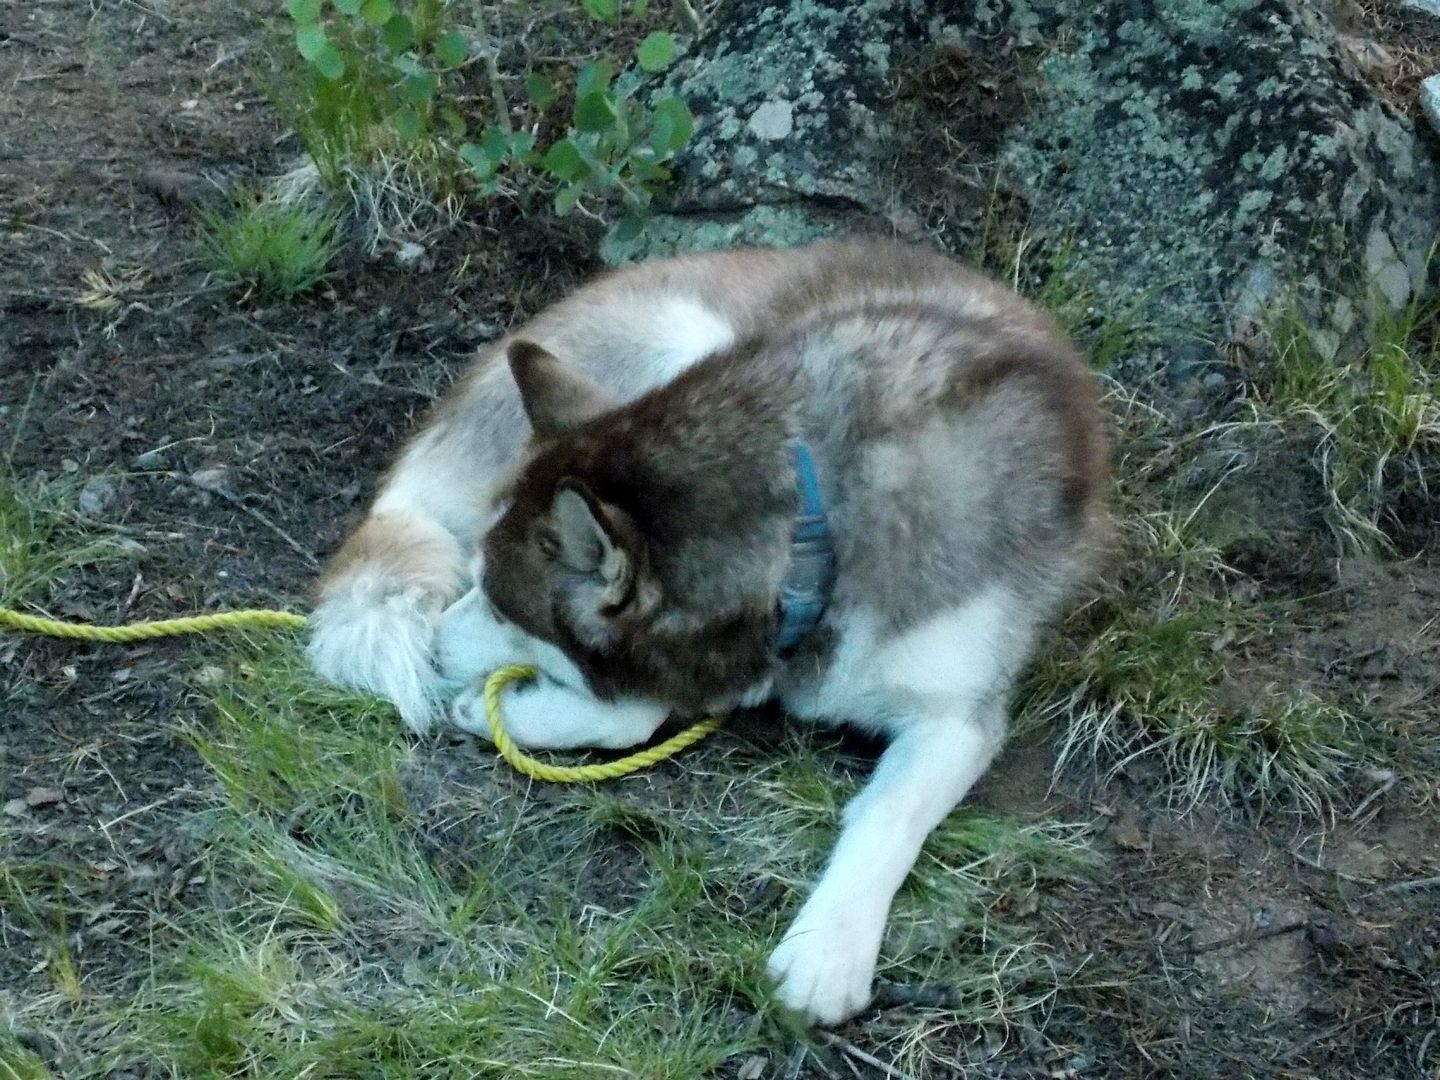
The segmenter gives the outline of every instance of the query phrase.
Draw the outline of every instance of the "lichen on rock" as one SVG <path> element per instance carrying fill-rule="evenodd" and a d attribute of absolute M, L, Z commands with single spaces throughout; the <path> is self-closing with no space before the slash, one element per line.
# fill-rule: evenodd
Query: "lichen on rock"
<path fill-rule="evenodd" d="M 1100 6 L 1071 0 L 737 0 L 724 6 L 665 84 L 688 101 L 698 120 L 695 137 L 677 164 L 677 183 L 664 199 L 662 220 L 634 243 L 605 245 L 610 259 L 743 242 L 796 243 L 825 233 L 924 221 L 924 201 L 951 172 L 939 152 L 971 153 L 1030 207 L 1030 227 L 1072 245 L 1072 266 L 1103 292 L 1148 302 L 1151 315 L 1172 328 L 1212 334 L 1238 317 L 1259 318 L 1297 282 L 1313 315 L 1338 340 L 1351 331 L 1373 292 L 1398 306 L 1424 286 L 1426 254 L 1440 229 L 1440 192 L 1434 160 L 1409 123 L 1373 92 L 1319 9 L 1300 0 L 1137 0 Z M 999 126 L 971 124 L 959 92 L 925 115 L 904 104 L 898 91 L 929 57 L 949 47 L 981 56 L 991 72 L 1038 53 L 1038 88 L 1025 87 L 1025 112 Z"/>
<path fill-rule="evenodd" d="M 1006 174 L 1033 201 L 1047 225 L 1077 237 L 1077 264 L 1123 289 L 1154 289 L 1176 323 L 1194 329 L 1210 326 L 1244 298 L 1250 311 L 1264 310 L 1255 293 L 1255 266 L 1274 284 L 1273 302 L 1286 282 L 1312 280 L 1311 314 L 1326 321 L 1326 297 L 1377 290 L 1395 306 L 1405 302 L 1424 282 L 1426 254 L 1440 220 L 1440 192 L 1408 122 L 1372 93 L 1337 48 L 1333 30 L 1286 0 L 1171 1 L 1160 4 L 1122 4 L 1099 7 L 1072 49 L 1053 52 L 1042 66 L 1049 92 L 1006 149 Z M 1067 168 L 1054 167 L 1059 153 L 1067 155 Z"/>
<path fill-rule="evenodd" d="M 853 2 L 738 0 L 720 12 L 701 40 L 666 78 L 665 89 L 682 95 L 697 118 L 696 133 L 678 163 L 676 184 L 664 201 L 665 216 L 635 242 L 605 244 L 606 259 L 631 258 L 691 247 L 708 247 L 741 239 L 766 241 L 765 227 L 778 229 L 768 242 L 800 242 L 828 231 L 820 221 L 807 221 L 805 205 L 866 207 L 880 200 L 876 162 L 893 153 L 895 134 L 883 116 L 890 75 L 892 41 L 907 41 L 922 33 L 922 5 L 908 0 L 857 0 Z M 764 208 L 770 213 L 746 214 L 752 208 Z"/>

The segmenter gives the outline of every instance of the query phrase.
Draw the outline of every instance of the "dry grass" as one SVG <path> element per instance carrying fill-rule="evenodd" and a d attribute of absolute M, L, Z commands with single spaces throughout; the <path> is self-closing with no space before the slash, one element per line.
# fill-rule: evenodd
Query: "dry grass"
<path fill-rule="evenodd" d="M 80 485 L 70 480 L 24 481 L 12 477 L 0 466 L 0 607 L 12 607 L 34 598 L 51 583 L 76 570 L 121 556 L 123 548 L 115 539 L 87 533 L 74 512 Z"/>
<path fill-rule="evenodd" d="M 1036 665 L 1024 689 L 1021 723 L 1059 726 L 1058 772 L 1086 763 L 1108 780 L 1144 761 L 1154 762 L 1157 794 L 1171 808 L 1185 813 L 1201 803 L 1249 812 L 1284 809 L 1325 821 L 1344 797 L 1350 777 L 1376 755 L 1357 735 L 1358 726 L 1344 708 L 1267 673 L 1266 657 L 1275 638 L 1294 631 L 1290 602 L 1260 602 L 1245 577 L 1226 562 L 1227 546 L 1249 536 L 1256 526 L 1210 512 L 1225 486 L 1244 484 L 1250 457 L 1230 443 L 1224 427 L 1188 433 L 1173 430 L 1167 418 L 1115 387 L 1108 398 L 1119 422 L 1117 503 L 1125 551 L 1101 594 L 1071 619 L 1069 631 Z M 1204 455 L 1211 459 L 1203 487 L 1195 488 L 1194 461 Z"/>
<path fill-rule="evenodd" d="M 1426 123 L 1419 102 L 1419 86 L 1421 81 L 1440 70 L 1440 18 L 1421 13 L 1401 0 L 1358 0 L 1354 7 L 1361 19 L 1355 39 L 1354 58 L 1379 93 L 1418 124 Z"/>

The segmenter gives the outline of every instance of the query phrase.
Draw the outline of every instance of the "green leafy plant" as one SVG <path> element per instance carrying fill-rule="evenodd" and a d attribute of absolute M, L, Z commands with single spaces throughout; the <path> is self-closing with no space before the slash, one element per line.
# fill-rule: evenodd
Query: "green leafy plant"
<path fill-rule="evenodd" d="M 336 213 L 323 207 L 241 196 L 229 211 L 203 214 L 201 248 L 214 274 L 220 280 L 245 287 L 265 296 L 289 298 L 311 289 L 323 279 L 339 244 Z"/>
<path fill-rule="evenodd" d="M 508 180 L 530 176 L 555 189 L 553 206 L 562 216 L 584 207 L 585 198 L 617 199 L 626 212 L 620 231 L 632 236 L 656 192 L 671 178 L 666 165 L 687 142 L 695 124 L 684 102 L 666 94 L 651 104 L 639 99 L 640 78 L 617 80 L 619 63 L 605 55 L 557 78 L 536 71 L 502 72 L 498 49 L 481 24 L 474 40 L 448 23 L 450 12 L 441 0 L 287 0 L 301 72 L 278 95 L 327 185 L 344 188 L 346 169 L 372 166 L 379 157 L 437 144 L 446 152 L 427 160 L 451 162 L 458 168 L 446 181 L 464 182 L 481 196 L 500 192 Z M 679 50 L 675 37 L 659 29 L 646 35 L 634 52 L 637 68 L 651 74 L 667 70 Z M 619 0 L 583 0 L 581 7 L 591 19 L 610 26 L 620 23 Z M 466 96 L 467 69 L 484 70 L 485 93 Z M 506 85 L 523 75 L 524 104 L 516 109 L 507 96 Z M 574 86 L 569 124 L 556 123 L 553 113 Z M 489 99 L 483 115 L 475 116 L 468 102 Z M 643 5 L 636 4 L 630 14 L 644 16 Z"/>
<path fill-rule="evenodd" d="M 418 0 L 404 5 L 385 0 L 287 0 L 286 9 L 293 23 L 295 48 L 303 62 L 299 78 L 276 96 L 286 101 L 301 138 L 327 182 L 337 186 L 347 161 L 366 163 L 381 145 L 380 135 L 406 145 L 416 143 L 438 124 L 463 133 L 465 121 L 449 102 L 456 96 L 458 72 L 470 54 L 465 36 L 444 26 L 445 6 L 438 0 Z"/>
<path fill-rule="evenodd" d="M 641 211 L 648 205 L 654 192 L 672 177 L 665 165 L 688 142 L 695 125 L 688 108 L 677 96 L 664 97 L 652 109 L 635 99 L 632 91 L 621 91 L 615 84 L 615 67 L 610 61 L 602 60 L 585 65 L 576 81 L 572 133 L 552 144 L 539 163 L 559 185 L 554 198 L 555 211 L 562 216 L 572 212 L 588 192 L 619 192 L 628 212 L 617 228 L 616 240 L 632 238 L 642 225 Z M 653 44 L 658 35 L 651 35 L 640 47 L 641 66 L 667 64 L 674 44 Z"/>

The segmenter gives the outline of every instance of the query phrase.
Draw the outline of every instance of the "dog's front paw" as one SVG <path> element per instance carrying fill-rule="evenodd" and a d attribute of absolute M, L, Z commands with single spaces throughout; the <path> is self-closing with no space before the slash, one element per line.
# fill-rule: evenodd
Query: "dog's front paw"
<path fill-rule="evenodd" d="M 833 1026 L 853 1016 L 869 1003 L 879 944 L 880 933 L 868 924 L 870 920 L 847 918 L 842 913 L 802 912 L 768 960 L 767 973 L 776 983 L 778 1000 L 786 1007 L 800 1014 L 810 1024 Z"/>
<path fill-rule="evenodd" d="M 448 709 L 450 722 L 458 729 L 493 742 L 485 705 L 482 679 L 473 682 L 462 689 L 451 699 Z"/>
<path fill-rule="evenodd" d="M 518 746 L 530 749 L 565 749 L 579 745 L 587 745 L 585 724 L 586 706 L 594 709 L 594 704 L 548 681 L 544 675 L 511 688 L 502 695 L 501 716 L 505 731 Z M 486 707 L 484 686 L 489 679 L 482 677 L 471 681 L 456 693 L 449 705 L 450 720 L 456 728 L 494 742 Z"/>

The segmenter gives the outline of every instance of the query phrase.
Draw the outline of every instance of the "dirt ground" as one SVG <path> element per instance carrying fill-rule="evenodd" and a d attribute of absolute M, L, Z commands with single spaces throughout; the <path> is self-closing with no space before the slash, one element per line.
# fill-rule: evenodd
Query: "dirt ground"
<path fill-rule="evenodd" d="M 93 526 L 130 544 L 126 561 L 72 575 L 47 607 L 58 617 L 113 622 L 249 606 L 303 608 L 318 560 L 334 549 L 367 502 L 388 455 L 475 348 L 591 271 L 593 237 L 499 207 L 448 239 L 426 270 L 354 261 L 312 299 L 278 307 L 242 305 L 210 286 L 194 253 L 192 196 L 215 179 L 265 177 L 283 170 L 296 150 L 248 77 L 263 2 L 149 6 L 137 0 L 39 0 L 0 8 L 0 427 L 17 476 L 119 475 L 94 489 Z M 1044 740 L 1015 747 L 982 785 L 980 803 L 1095 824 L 1096 869 L 1047 893 L 1025 917 L 1067 977 L 1044 1022 L 1045 1066 L 1021 1052 L 975 1075 L 1440 1078 L 1440 773 L 1364 775 L 1332 831 L 1281 814 L 1258 821 L 1203 809 L 1181 819 L 1157 806 L 1145 768 L 1127 769 L 1108 782 L 1069 774 L 1051 790 L 1052 746 Z M 163 949 L 165 915 L 187 904 L 201 845 L 189 823 L 216 781 L 176 731 L 181 720 L 205 721 L 205 705 L 190 689 L 208 644 L 93 646 L 0 638 L 0 804 L 49 788 L 57 792 L 6 821 L 8 857 L 41 858 L 73 874 L 81 979 L 123 984 L 134 951 L 116 944 L 145 931 Z M 1256 587 L 1306 594 L 1310 628 L 1278 658 L 1292 678 L 1433 728 L 1440 680 L 1440 565 L 1433 550 L 1396 562 L 1261 567 Z M 0 912 L 0 1011 L 53 985 L 38 946 L 13 913 Z M 419 748 L 420 773 L 449 774 L 445 745 Z M 84 303 L 98 272 L 115 284 L 108 310 Z M 70 1052 L 101 1045 L 107 1033 L 98 1022 Z M 855 1075 L 883 1076 L 879 1068 L 846 1058 Z M 146 875 L 113 873 L 120 861 L 148 866 Z M 491 769 L 486 755 L 468 755 L 464 769 Z"/>

